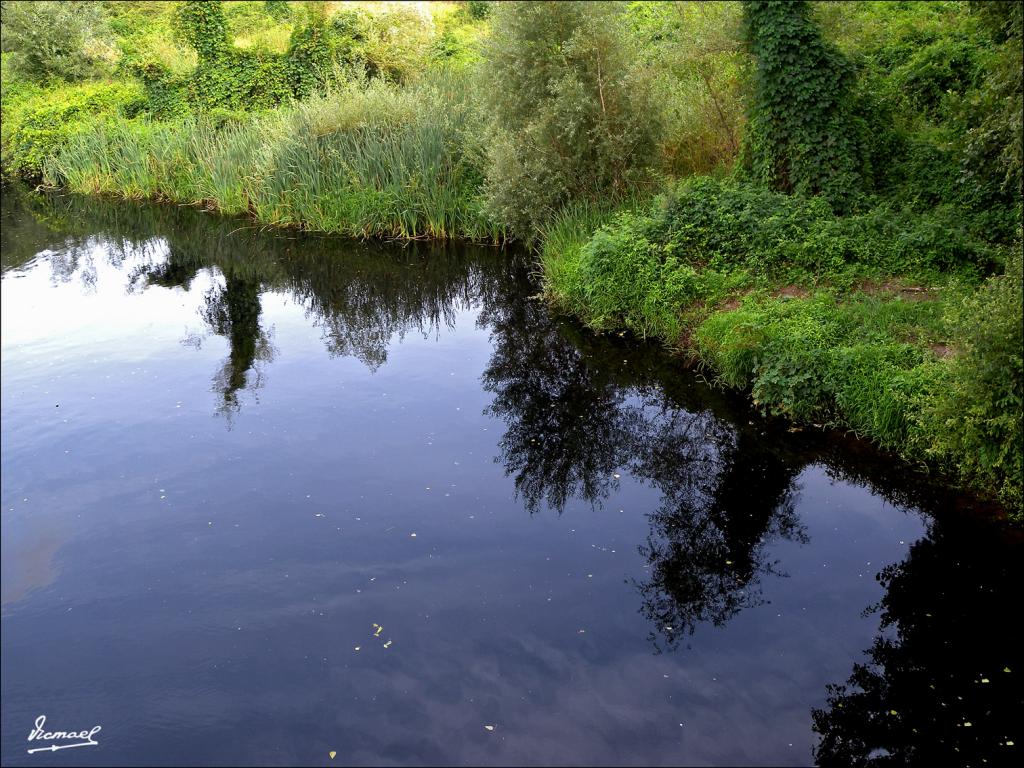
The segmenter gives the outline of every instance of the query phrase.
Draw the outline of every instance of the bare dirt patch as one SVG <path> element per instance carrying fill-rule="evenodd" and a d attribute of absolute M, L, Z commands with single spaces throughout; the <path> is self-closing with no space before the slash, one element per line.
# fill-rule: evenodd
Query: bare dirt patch
<path fill-rule="evenodd" d="M 898 297 L 910 301 L 926 301 L 938 299 L 938 292 L 927 287 L 912 285 L 897 279 L 889 279 L 884 281 L 865 280 L 857 285 L 856 289 L 866 294 L 876 296 L 887 296 Z"/>
<path fill-rule="evenodd" d="M 788 285 L 779 288 L 772 292 L 771 296 L 774 298 L 806 298 L 811 295 L 809 290 L 793 285 Z"/>

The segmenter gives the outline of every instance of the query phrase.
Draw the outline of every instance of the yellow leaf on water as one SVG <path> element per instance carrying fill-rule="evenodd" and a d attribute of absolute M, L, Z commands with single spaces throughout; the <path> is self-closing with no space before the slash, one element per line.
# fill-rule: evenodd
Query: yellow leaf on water
<path fill-rule="evenodd" d="M 332 760 L 336 757 L 337 752 L 335 751 L 331 751 L 330 750 L 329 755 Z"/>

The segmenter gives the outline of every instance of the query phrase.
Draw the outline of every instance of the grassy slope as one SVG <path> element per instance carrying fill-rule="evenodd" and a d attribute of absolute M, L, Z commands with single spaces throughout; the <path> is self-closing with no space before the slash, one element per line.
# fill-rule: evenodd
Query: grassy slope
<path fill-rule="evenodd" d="M 876 214 L 842 220 L 826 216 L 765 240 L 766 221 L 779 221 L 780 215 L 751 218 L 749 228 L 730 229 L 728 221 L 713 221 L 704 228 L 689 215 L 675 228 L 665 225 L 664 201 L 636 212 L 612 213 L 583 208 L 568 212 L 550 229 L 541 255 L 548 297 L 559 309 L 583 318 L 595 331 L 629 331 L 641 337 L 662 339 L 672 351 L 689 357 L 722 386 L 747 390 L 764 412 L 803 423 L 844 427 L 910 459 L 944 468 L 984 493 L 1000 497 L 1011 511 L 1021 508 L 1021 427 L 1020 244 L 995 248 L 950 223 Z M 822 239 L 835 246 L 851 228 L 861 244 L 873 226 L 878 239 L 890 238 L 891 252 L 878 262 L 869 257 L 886 250 L 881 243 L 861 254 L 843 250 L 823 262 Z M 1009 258 L 1008 277 L 983 281 L 975 264 Z M 986 366 L 1005 389 L 993 403 L 981 385 Z M 971 324 L 981 308 L 992 308 L 993 317 Z M 713 192 L 701 187 L 694 197 L 703 201 Z M 734 186 L 697 183 L 720 191 Z M 994 342 L 978 341 L 986 333 L 998 336 Z"/>

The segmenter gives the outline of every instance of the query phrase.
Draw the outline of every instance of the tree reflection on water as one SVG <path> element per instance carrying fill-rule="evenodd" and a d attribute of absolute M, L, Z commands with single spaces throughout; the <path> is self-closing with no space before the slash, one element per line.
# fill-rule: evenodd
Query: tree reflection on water
<path fill-rule="evenodd" d="M 877 578 L 886 591 L 880 603 L 869 610 L 879 612 L 881 628 L 864 661 L 855 664 L 847 683 L 829 686 L 827 706 L 813 711 L 814 729 L 822 736 L 815 757 L 822 766 L 1020 765 L 1021 726 L 1024 721 L 1024 692 L 1019 679 L 1024 670 L 1024 642 L 1019 629 L 1019 590 L 1024 581 L 1024 551 L 1021 534 L 975 520 L 950 516 L 931 523 L 928 535 L 912 545 L 906 559 L 883 569 Z"/>
<path fill-rule="evenodd" d="M 926 512 L 931 526 L 904 561 L 888 567 L 877 577 L 887 592 L 878 607 L 882 630 L 846 684 L 829 687 L 827 705 L 812 714 L 821 739 L 815 755 L 821 765 L 1011 764 L 1018 756 L 1024 705 L 1016 677 L 1024 673 L 1015 610 L 1024 564 L 1020 535 L 975 522 L 956 508 L 964 502 L 931 477 L 921 480 L 906 466 L 863 449 L 861 444 L 818 433 L 791 434 L 783 425 L 761 419 L 736 399 L 709 388 L 653 346 L 593 335 L 552 314 L 539 299 L 528 256 L 427 246 L 397 249 L 313 237 L 269 236 L 192 210 L 35 196 L 33 224 L 25 224 L 5 206 L 4 270 L 26 264 L 49 243 L 55 280 L 93 275 L 98 231 L 111 261 L 139 263 L 129 281 L 130 291 L 152 286 L 188 288 L 203 270 L 212 278 L 200 313 L 209 331 L 228 340 L 229 354 L 213 381 L 229 420 L 241 407 L 240 392 L 257 390 L 274 355 L 270 331 L 263 327 L 261 297 L 267 291 L 284 293 L 303 306 L 331 355 L 356 357 L 373 371 L 387 362 L 389 346 L 409 332 L 438 335 L 465 308 L 476 307 L 480 325 L 489 330 L 493 350 L 481 383 L 494 397 L 487 411 L 505 424 L 495 460 L 501 463 L 530 515 L 582 503 L 600 509 L 625 475 L 656 490 L 660 502 L 647 515 L 650 533 L 640 547 L 649 575 L 635 585 L 656 651 L 670 651 L 703 625 L 722 625 L 741 611 L 763 601 L 761 585 L 765 577 L 786 575 L 769 553 L 778 541 L 807 542 L 807 533 L 796 511 L 799 474 L 812 463 L 844 481 L 865 485 L 894 505 Z M 8 225 L 23 235 L 7 238 Z"/>

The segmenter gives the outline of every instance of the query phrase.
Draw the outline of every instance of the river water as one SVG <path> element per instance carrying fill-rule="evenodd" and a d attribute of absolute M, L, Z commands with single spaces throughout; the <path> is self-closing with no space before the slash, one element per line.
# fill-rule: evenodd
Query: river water
<path fill-rule="evenodd" d="M 594 336 L 544 306 L 529 257 L 485 247 L 391 246 L 268 232 L 191 209 L 26 195 L 5 189 L 2 226 L 2 720 L 4 765 L 565 764 L 787 765 L 881 763 L 1010 764 L 1020 759 L 1022 643 L 1015 626 L 1024 564 L 1020 535 L 986 519 L 977 504 L 852 439 L 766 420 L 657 349 L 631 339 Z M 47 732 L 101 729 L 85 747 L 29 754 L 28 749 L 75 742 L 27 738 L 43 714 Z"/>

